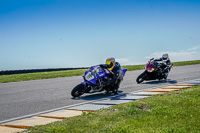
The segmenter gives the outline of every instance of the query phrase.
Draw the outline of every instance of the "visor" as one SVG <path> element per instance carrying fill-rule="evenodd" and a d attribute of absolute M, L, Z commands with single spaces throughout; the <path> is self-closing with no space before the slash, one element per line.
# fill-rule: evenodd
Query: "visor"
<path fill-rule="evenodd" d="M 114 63 L 113 62 L 108 60 L 107 62 L 106 60 L 106 63 L 108 70 L 112 71 L 112 70 L 114 67 Z"/>
<path fill-rule="evenodd" d="M 163 57 L 163 60 L 167 60 L 169 58 L 167 57 Z"/>

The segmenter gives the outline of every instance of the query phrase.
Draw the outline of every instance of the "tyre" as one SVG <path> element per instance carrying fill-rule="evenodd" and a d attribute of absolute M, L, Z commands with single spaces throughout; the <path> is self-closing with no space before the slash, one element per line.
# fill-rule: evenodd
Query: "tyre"
<path fill-rule="evenodd" d="M 84 93 L 82 92 L 81 91 L 84 86 L 85 85 L 79 84 L 73 88 L 71 92 L 71 95 L 74 97 L 78 97 Z"/>
<path fill-rule="evenodd" d="M 136 80 L 136 81 L 138 84 L 143 82 L 146 78 L 146 72 L 144 72 L 138 76 Z"/>

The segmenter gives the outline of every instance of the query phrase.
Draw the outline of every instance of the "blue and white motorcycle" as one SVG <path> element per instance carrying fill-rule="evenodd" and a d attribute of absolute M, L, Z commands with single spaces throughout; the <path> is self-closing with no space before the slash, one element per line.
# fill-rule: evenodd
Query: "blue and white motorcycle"
<path fill-rule="evenodd" d="M 79 84 L 72 89 L 71 94 L 74 97 L 78 97 L 85 93 L 91 93 L 104 91 L 104 90 L 109 93 L 110 92 L 117 94 L 118 89 L 120 84 L 124 77 L 127 70 L 128 69 L 122 68 L 123 69 L 119 70 L 119 74 L 116 83 L 115 83 L 112 85 L 108 85 L 108 79 L 111 78 L 111 72 L 108 70 L 99 66 L 100 65 L 97 65 L 92 67 L 88 70 L 87 70 L 83 76 L 84 81 Z"/>

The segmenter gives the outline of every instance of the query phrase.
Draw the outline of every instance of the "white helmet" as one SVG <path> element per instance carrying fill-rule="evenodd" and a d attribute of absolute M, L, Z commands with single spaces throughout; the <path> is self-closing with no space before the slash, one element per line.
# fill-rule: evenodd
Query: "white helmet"
<path fill-rule="evenodd" d="M 164 61 L 169 59 L 169 55 L 168 54 L 164 54 L 163 53 L 162 58 Z"/>

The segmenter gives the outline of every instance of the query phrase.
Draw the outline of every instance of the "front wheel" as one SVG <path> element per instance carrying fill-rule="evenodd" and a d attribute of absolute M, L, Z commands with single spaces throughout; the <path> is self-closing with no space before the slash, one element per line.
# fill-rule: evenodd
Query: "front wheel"
<path fill-rule="evenodd" d="M 80 84 L 79 84 L 73 88 L 71 92 L 71 95 L 74 97 L 78 97 L 84 93 L 80 91 L 83 89 L 84 85 Z"/>
<path fill-rule="evenodd" d="M 138 84 L 143 82 L 146 78 L 146 72 L 144 72 L 138 76 L 136 80 L 136 81 Z"/>

